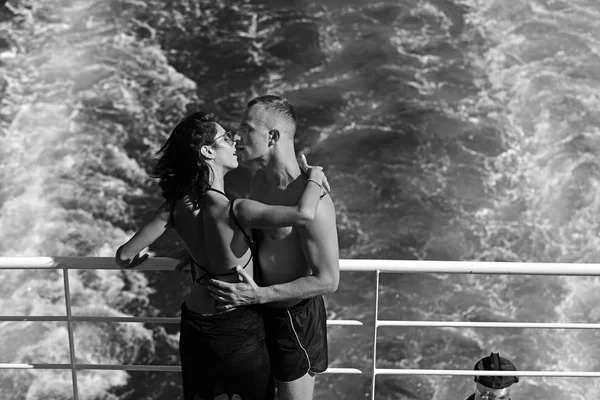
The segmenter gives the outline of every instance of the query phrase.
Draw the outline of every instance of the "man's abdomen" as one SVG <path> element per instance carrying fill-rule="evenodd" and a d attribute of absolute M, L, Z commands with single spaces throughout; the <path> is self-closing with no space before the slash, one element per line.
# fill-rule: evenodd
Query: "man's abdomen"
<path fill-rule="evenodd" d="M 311 270 L 307 263 L 299 241 L 295 233 L 293 233 L 282 239 L 274 240 L 267 237 L 262 237 L 258 254 L 260 263 L 262 285 L 265 286 L 289 282 L 304 276 L 311 275 Z M 267 306 L 282 307 L 289 307 L 299 302 L 299 300 L 290 300 L 285 302 L 271 303 Z"/>

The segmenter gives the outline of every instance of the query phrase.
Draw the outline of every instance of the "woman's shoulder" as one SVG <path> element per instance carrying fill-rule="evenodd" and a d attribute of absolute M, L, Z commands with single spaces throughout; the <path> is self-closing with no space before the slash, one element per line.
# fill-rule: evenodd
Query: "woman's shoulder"
<path fill-rule="evenodd" d="M 202 207 L 203 214 L 210 216 L 214 218 L 228 218 L 229 209 L 231 205 L 231 201 L 227 197 L 219 195 L 207 194 L 206 193 Z"/>

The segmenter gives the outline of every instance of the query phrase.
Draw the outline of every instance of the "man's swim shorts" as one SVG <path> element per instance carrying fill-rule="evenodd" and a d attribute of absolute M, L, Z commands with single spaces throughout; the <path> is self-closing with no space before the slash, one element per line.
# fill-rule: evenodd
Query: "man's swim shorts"
<path fill-rule="evenodd" d="M 271 366 L 276 379 L 281 382 L 293 381 L 307 374 L 313 376 L 317 373 L 322 373 L 327 369 L 328 361 L 327 334 L 327 316 L 323 296 L 318 296 L 305 300 L 289 308 L 276 308 L 262 307 L 265 326 L 265 335 L 268 349 L 271 360 Z"/>

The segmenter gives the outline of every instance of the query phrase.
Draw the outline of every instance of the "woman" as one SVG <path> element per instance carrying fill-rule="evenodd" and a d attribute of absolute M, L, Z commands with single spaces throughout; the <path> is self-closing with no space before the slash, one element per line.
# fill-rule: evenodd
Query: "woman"
<path fill-rule="evenodd" d="M 271 228 L 304 224 L 314 219 L 322 191 L 323 171 L 318 167 L 310 168 L 304 192 L 295 207 L 271 206 L 247 199 L 229 200 L 224 192 L 224 175 L 238 166 L 233 136 L 219 125 L 211 114 L 197 112 L 180 122 L 159 152 L 158 162 L 154 172 L 166 201 L 158 210 L 153 218 L 117 251 L 117 262 L 124 267 L 144 260 L 136 255 L 170 228 L 174 228 L 184 242 L 191 257 L 194 286 L 182 306 L 180 346 L 184 395 L 184 399 L 213 399 L 219 395 L 239 396 L 243 399 L 273 399 L 274 387 L 265 341 L 261 316 L 254 307 L 242 307 L 223 313 L 217 313 L 218 303 L 211 297 L 207 287 L 208 278 L 214 278 L 228 282 L 238 281 L 238 275 L 232 266 L 241 265 L 252 277 L 255 255 L 250 228 Z"/>

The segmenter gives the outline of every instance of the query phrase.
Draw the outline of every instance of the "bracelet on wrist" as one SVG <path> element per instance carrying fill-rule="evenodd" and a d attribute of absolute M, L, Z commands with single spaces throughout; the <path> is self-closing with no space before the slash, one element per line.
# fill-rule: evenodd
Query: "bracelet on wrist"
<path fill-rule="evenodd" d="M 323 186 L 313 179 L 309 178 L 308 178 L 305 183 L 305 185 L 312 181 L 314 183 L 320 187 L 321 195 L 320 193 L 320 198 L 323 198 L 327 192 Z"/>
<path fill-rule="evenodd" d="M 309 183 L 309 182 L 313 182 L 317 185 L 322 189 L 323 189 L 323 186 L 315 180 L 310 178 L 308 178 L 305 183 L 305 185 Z"/>

